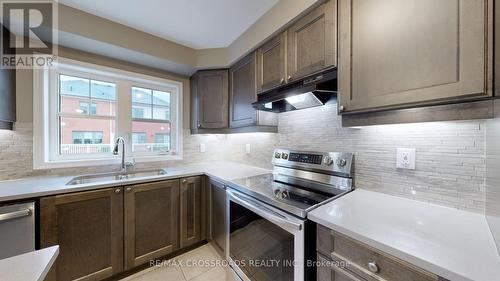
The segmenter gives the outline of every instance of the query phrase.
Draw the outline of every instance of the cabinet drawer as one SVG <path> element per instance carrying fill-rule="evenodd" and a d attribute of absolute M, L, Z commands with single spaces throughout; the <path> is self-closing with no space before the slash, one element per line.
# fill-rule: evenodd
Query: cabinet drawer
<path fill-rule="evenodd" d="M 333 264 L 333 262 L 329 259 L 318 253 L 317 258 L 318 263 L 317 266 L 317 281 L 363 281 L 346 270 Z"/>
<path fill-rule="evenodd" d="M 334 261 L 343 261 L 348 263 L 347 270 L 362 279 L 384 281 L 421 281 L 444 280 L 435 275 L 406 262 L 384 253 L 367 245 L 336 232 L 322 226 L 318 226 L 317 237 L 318 235 L 318 251 L 322 254 L 330 258 Z"/>

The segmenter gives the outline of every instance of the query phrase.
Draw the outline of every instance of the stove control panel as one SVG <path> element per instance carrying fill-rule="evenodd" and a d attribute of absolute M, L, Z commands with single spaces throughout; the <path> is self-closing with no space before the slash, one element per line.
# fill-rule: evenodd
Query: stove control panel
<path fill-rule="evenodd" d="M 352 166 L 353 156 L 351 153 L 327 152 L 315 152 L 295 151 L 284 149 L 275 149 L 274 153 L 273 162 L 274 165 L 290 167 L 301 167 L 309 169 L 315 169 L 350 175 Z"/>

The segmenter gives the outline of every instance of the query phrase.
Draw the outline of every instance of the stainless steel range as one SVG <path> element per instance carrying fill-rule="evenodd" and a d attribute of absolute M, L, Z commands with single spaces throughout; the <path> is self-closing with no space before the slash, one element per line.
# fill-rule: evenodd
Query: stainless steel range
<path fill-rule="evenodd" d="M 312 222 L 307 220 L 307 213 L 317 207 L 339 197 L 353 189 L 353 157 L 351 153 L 296 151 L 285 149 L 275 149 L 273 157 L 273 173 L 235 180 L 228 185 L 227 198 L 226 249 L 226 257 L 239 277 L 244 280 L 277 280 L 308 280 L 314 278 L 314 273 L 307 265 L 308 259 L 313 259 L 315 249 L 315 228 Z"/>

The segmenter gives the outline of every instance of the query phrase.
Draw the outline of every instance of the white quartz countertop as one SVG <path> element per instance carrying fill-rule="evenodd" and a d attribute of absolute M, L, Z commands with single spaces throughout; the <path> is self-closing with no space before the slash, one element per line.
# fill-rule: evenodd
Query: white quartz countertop
<path fill-rule="evenodd" d="M 312 211 L 308 216 L 311 220 L 355 239 L 452 281 L 472 280 L 477 281 L 485 281 L 500 280 L 500 260 L 496 250 L 495 245 L 484 215 L 459 210 L 364 190 L 356 190 L 344 196 Z"/>
<path fill-rule="evenodd" d="M 15 180 L 0 181 L 0 202 L 38 197 L 57 194 L 84 191 L 120 185 L 128 185 L 142 182 L 162 180 L 200 175 L 207 175 L 224 182 L 244 177 L 249 177 L 272 172 L 269 170 L 255 167 L 243 164 L 230 162 L 212 162 L 204 163 L 192 164 L 166 168 L 166 175 L 143 178 L 128 179 L 119 181 L 113 181 L 75 185 L 65 185 L 73 178 L 81 175 L 63 176 L 51 176 L 33 177 Z"/>
<path fill-rule="evenodd" d="M 59 254 L 59 246 L 51 246 L 53 247 L 46 248 L 12 257 L 0 260 L 0 264 L 1 280 L 18 281 L 40 281 L 44 280 L 48 272 Z"/>

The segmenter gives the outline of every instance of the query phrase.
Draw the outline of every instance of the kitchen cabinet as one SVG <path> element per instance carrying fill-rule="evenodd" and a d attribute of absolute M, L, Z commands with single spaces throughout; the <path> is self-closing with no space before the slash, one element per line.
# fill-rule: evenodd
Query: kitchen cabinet
<path fill-rule="evenodd" d="M 224 70 L 207 70 L 197 72 L 191 79 L 191 129 L 217 129 L 228 128 L 228 69 Z"/>
<path fill-rule="evenodd" d="M 256 101 L 257 94 L 256 91 L 256 69 L 257 53 L 254 52 L 235 63 L 230 69 L 229 72 L 230 89 L 229 93 L 230 101 L 229 107 L 230 125 L 231 128 L 240 128 L 252 126 L 251 129 L 254 131 L 277 131 L 277 115 L 271 112 L 259 111 L 253 108 L 252 103 Z"/>
<path fill-rule="evenodd" d="M 12 130 L 13 124 L 16 120 L 16 69 L 0 69 L 0 100 L 3 102 L 0 102 L 0 129 L 7 129 Z M 6 37 L 10 35 L 7 29 L 0 24 L 0 27 L 4 29 L 2 41 L 6 41 Z M 11 54 L 15 56 L 15 53 Z"/>
<path fill-rule="evenodd" d="M 150 260 L 164 256 L 178 249 L 179 249 L 179 180 L 170 180 L 157 182 L 134 185 L 125 187 L 124 203 L 125 221 L 124 229 L 125 235 L 125 267 L 127 270 L 150 261 Z"/>
<path fill-rule="evenodd" d="M 257 111 L 252 107 L 252 103 L 256 101 L 256 53 L 251 53 L 231 67 L 229 71 L 230 85 L 230 127 L 234 128 L 247 126 L 256 124 L 257 120 Z"/>
<path fill-rule="evenodd" d="M 224 184 L 213 179 L 209 179 L 210 197 L 210 222 L 211 240 L 214 247 L 221 255 L 223 257 L 225 257 L 226 245 L 225 231 L 226 223 L 226 192 Z"/>
<path fill-rule="evenodd" d="M 492 27 L 492 0 L 423 1 L 411 0 L 387 0 L 379 1 L 357 0 L 338 0 L 339 53 L 338 58 L 339 112 L 344 113 L 364 112 L 425 105 L 490 97 L 492 93 L 491 69 L 492 53 Z"/>
<path fill-rule="evenodd" d="M 180 208 L 181 212 L 180 229 L 180 243 L 182 248 L 189 246 L 206 239 L 206 223 L 205 214 L 206 203 L 205 189 L 202 183 L 202 178 L 198 176 L 199 177 L 192 177 L 181 179 L 180 198 Z"/>
<path fill-rule="evenodd" d="M 314 73 L 336 65 L 336 60 L 337 54 L 336 50 L 337 46 L 337 13 L 336 0 L 332 0 L 324 3 L 305 16 L 300 19 L 288 28 L 287 35 L 288 39 L 287 48 L 287 75 L 288 80 L 294 80 Z"/>
<path fill-rule="evenodd" d="M 56 245 L 60 245 L 60 253 L 54 265 L 47 275 L 46 280 L 56 280 L 60 281 L 73 280 L 101 280 L 123 271 L 123 187 L 98 190 L 45 197 L 40 199 L 40 248 Z"/>
<path fill-rule="evenodd" d="M 436 281 L 445 279 L 411 264 L 362 243 L 318 224 L 317 229 L 317 248 L 318 260 L 321 264 L 317 267 L 318 281 L 335 280 L 353 280 L 357 281 L 370 280 L 401 281 Z"/>
<path fill-rule="evenodd" d="M 284 32 L 267 42 L 257 50 L 257 92 L 264 92 L 268 90 L 282 85 L 287 82 L 286 71 L 287 33 Z"/>

